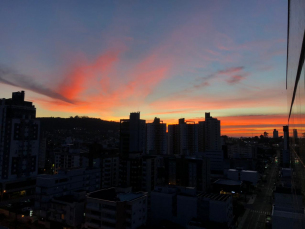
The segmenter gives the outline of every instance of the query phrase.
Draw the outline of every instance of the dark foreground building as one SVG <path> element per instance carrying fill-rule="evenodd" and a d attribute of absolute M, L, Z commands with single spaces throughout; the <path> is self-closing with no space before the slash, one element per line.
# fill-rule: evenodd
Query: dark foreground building
<path fill-rule="evenodd" d="M 1 99 L 0 102 L 0 171 L 1 195 L 2 199 L 10 198 L 14 195 L 23 195 L 32 193 L 35 188 L 35 178 L 37 174 L 38 166 L 37 167 L 39 148 L 39 121 L 36 120 L 36 108 L 32 103 L 24 100 L 25 95 L 24 91 L 12 93 L 12 98 L 8 99 Z"/>

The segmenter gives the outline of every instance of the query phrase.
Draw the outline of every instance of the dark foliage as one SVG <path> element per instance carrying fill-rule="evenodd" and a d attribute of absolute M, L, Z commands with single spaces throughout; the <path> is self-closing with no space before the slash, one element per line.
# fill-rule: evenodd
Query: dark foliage
<path fill-rule="evenodd" d="M 48 118 L 36 118 L 41 121 L 40 122 L 42 131 L 52 131 L 55 129 L 57 130 L 61 129 L 68 130 L 73 130 L 74 128 L 81 129 L 88 131 L 105 130 L 109 130 L 118 131 L 119 129 L 119 122 L 107 121 L 95 118 L 84 117 L 80 117 L 76 116 L 77 117 L 63 118 L 56 118 L 52 117 Z"/>

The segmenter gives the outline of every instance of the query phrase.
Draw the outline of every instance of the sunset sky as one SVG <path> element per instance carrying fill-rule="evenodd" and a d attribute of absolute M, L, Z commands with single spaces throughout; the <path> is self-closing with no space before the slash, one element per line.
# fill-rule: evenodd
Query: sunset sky
<path fill-rule="evenodd" d="M 3 0 L 0 4 L 0 98 L 10 98 L 12 91 L 26 90 L 26 100 L 33 101 L 37 108 L 37 117 L 65 117 L 81 115 L 116 121 L 128 117 L 130 112 L 141 111 L 141 118 L 151 122 L 155 116 L 167 123 L 177 123 L 177 119 L 184 117 L 188 120 L 204 120 L 204 113 L 209 112 L 220 120 L 222 125 L 221 134 L 232 136 L 251 136 L 259 135 L 266 131 L 271 135 L 275 127 L 282 136 L 282 126 L 287 124 L 287 99 L 285 87 L 287 35 L 287 0 L 217 0 L 213 1 L 203 0 L 181 1 L 177 0 L 135 1 L 131 0 L 113 1 L 17 1 Z"/>

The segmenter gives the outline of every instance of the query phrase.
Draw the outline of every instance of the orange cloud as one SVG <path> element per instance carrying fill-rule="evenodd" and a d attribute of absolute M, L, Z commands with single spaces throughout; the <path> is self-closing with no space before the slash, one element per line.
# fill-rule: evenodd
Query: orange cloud
<path fill-rule="evenodd" d="M 123 72 L 124 77 L 121 76 L 122 72 L 118 71 L 121 59 L 120 57 L 124 50 L 119 51 L 109 51 L 99 57 L 94 61 L 90 63 L 86 61 L 79 61 L 69 69 L 69 73 L 65 76 L 63 81 L 59 86 L 58 92 L 74 102 L 71 106 L 63 102 L 56 100 L 48 99 L 44 100 L 40 99 L 35 99 L 44 107 L 48 110 L 81 114 L 88 114 L 105 115 L 109 116 L 117 110 L 123 107 L 137 106 L 144 103 L 146 98 L 162 80 L 168 77 L 168 72 L 171 66 L 170 61 L 161 61 L 158 55 L 154 53 L 150 54 L 140 62 L 136 64 L 129 69 Z"/>
<path fill-rule="evenodd" d="M 87 61 L 80 61 L 78 62 L 68 70 L 69 72 L 64 78 L 63 82 L 59 86 L 59 90 L 58 88 L 59 93 L 72 100 L 75 100 L 79 98 L 81 94 L 87 90 L 90 90 L 95 83 L 97 83 L 99 77 L 101 77 L 103 81 L 103 89 L 107 90 L 108 81 L 107 75 L 113 66 L 115 62 L 117 62 L 122 51 L 108 51 L 97 58 L 96 62 L 90 63 L 85 62 Z M 89 83 L 93 81 L 94 84 Z"/>

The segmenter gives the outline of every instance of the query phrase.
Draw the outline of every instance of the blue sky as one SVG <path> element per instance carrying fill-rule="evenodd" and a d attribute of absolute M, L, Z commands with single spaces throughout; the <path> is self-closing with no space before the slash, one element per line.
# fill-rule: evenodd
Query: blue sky
<path fill-rule="evenodd" d="M 65 117 L 77 115 L 84 115 L 114 120 L 127 117 L 130 111 L 141 111 L 141 117 L 151 121 L 156 115 L 168 123 L 182 117 L 188 119 L 199 120 L 204 117 L 204 112 L 209 112 L 219 119 L 238 116 L 243 120 L 248 120 L 248 115 L 254 118 L 275 115 L 283 117 L 278 124 L 282 125 L 287 114 L 286 92 L 285 88 L 287 28 L 287 2 L 283 0 L 277 1 L 152 1 L 9 1 L 3 0 L 0 9 L 0 26 L 1 30 L 0 43 L 0 97 L 9 98 L 12 91 L 25 90 L 27 99 L 36 103 L 38 116 L 56 116 Z M 250 131 L 262 131 L 249 123 Z M 264 124 L 268 129 L 268 120 Z"/>

